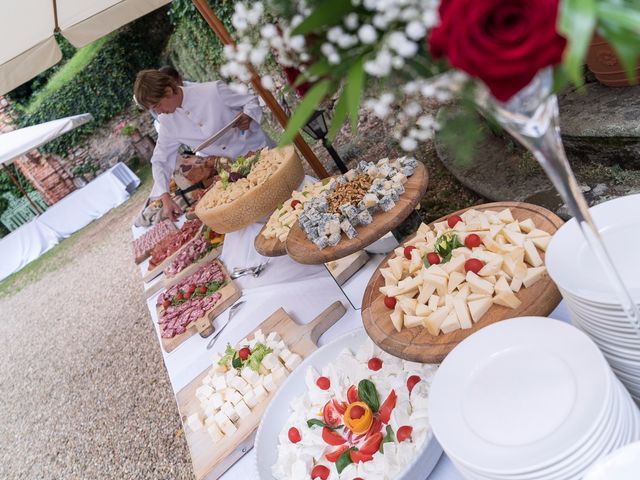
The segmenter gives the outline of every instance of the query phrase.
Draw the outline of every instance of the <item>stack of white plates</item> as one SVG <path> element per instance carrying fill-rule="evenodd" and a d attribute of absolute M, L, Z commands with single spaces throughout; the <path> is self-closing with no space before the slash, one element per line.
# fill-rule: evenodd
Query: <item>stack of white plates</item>
<path fill-rule="evenodd" d="M 595 461 L 623 445 L 640 439 L 640 412 L 628 393 L 613 374 L 599 349 L 586 335 L 570 325 L 556 320 L 540 317 L 523 317 L 497 323 L 484 328 L 460 343 L 443 361 L 433 381 L 429 402 L 430 418 L 434 433 L 444 450 L 466 478 L 482 480 L 552 480 L 579 479 Z"/>
<path fill-rule="evenodd" d="M 615 451 L 597 462 L 591 467 L 585 476 L 584 480 L 637 480 L 640 476 L 640 442 L 636 442 Z"/>
<path fill-rule="evenodd" d="M 572 219 L 556 232 L 547 250 L 545 259 L 549 273 L 559 288 L 571 313 L 573 323 L 589 335 L 602 351 L 616 374 L 629 390 L 636 400 L 640 400 L 640 334 L 635 330 L 625 314 L 607 276 L 583 236 L 576 221 Z M 640 249 L 635 246 L 636 238 L 640 238 L 640 195 L 631 195 L 606 202 L 589 209 L 614 263 L 636 303 L 640 304 Z"/>

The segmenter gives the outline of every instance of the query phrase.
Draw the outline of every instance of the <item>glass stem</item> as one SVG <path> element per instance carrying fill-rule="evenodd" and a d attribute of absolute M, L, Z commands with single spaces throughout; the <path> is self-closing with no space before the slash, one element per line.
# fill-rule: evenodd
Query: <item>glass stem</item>
<path fill-rule="evenodd" d="M 533 135 L 528 135 L 524 132 L 512 130 L 505 125 L 511 134 L 532 151 L 537 160 L 541 165 L 566 204 L 570 212 L 575 218 L 585 238 L 607 275 L 634 329 L 640 336 L 640 316 L 637 306 L 626 287 L 605 246 L 588 209 L 588 205 L 577 182 L 566 156 L 561 140 L 559 128 L 557 100 L 554 95 L 546 102 L 553 102 L 551 118 L 544 133 L 538 131 Z"/>

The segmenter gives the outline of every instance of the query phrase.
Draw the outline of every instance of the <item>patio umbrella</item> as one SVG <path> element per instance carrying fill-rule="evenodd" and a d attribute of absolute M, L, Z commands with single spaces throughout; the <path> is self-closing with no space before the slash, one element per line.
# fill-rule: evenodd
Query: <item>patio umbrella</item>
<path fill-rule="evenodd" d="M 52 66 L 61 60 L 62 56 L 60 49 L 55 40 L 54 33 L 59 32 L 75 47 L 80 48 L 132 21 L 170 2 L 171 0 L 13 0 L 2 2 L 0 10 L 3 26 L 0 30 L 0 95 L 10 91 Z"/>
<path fill-rule="evenodd" d="M 0 135 L 0 163 L 7 174 L 18 187 L 29 201 L 36 211 L 42 213 L 39 209 L 26 193 L 13 174 L 6 168 L 6 164 L 19 157 L 71 130 L 94 119 L 90 113 L 83 114 L 59 119 L 36 125 L 31 126 L 5 133 Z"/>

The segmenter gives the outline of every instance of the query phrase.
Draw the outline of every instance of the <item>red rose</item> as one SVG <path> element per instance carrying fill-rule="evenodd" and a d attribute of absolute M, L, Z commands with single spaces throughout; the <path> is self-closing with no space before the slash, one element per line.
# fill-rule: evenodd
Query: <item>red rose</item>
<path fill-rule="evenodd" d="M 288 83 L 293 86 L 301 73 L 297 68 L 282 66 L 282 69 L 285 74 Z M 313 85 L 309 82 L 305 82 L 295 87 L 296 93 L 302 98 Z"/>
<path fill-rule="evenodd" d="M 443 0 L 440 6 L 440 24 L 432 30 L 428 40 L 429 49 L 435 59 L 446 57 L 452 66 L 482 80 L 497 100 L 506 101 L 528 84 L 541 68 L 560 63 L 566 40 L 555 31 L 559 0 Z"/>

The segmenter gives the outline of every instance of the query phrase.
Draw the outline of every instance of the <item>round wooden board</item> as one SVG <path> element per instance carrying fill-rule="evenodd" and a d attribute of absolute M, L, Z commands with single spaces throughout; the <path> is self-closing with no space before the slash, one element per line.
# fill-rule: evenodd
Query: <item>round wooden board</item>
<path fill-rule="evenodd" d="M 262 234 L 266 227 L 266 223 L 255 238 L 254 242 L 254 246 L 257 252 L 264 256 L 270 257 L 274 257 L 286 255 L 287 251 L 286 250 L 285 243 L 276 238 L 266 239 Z"/>
<path fill-rule="evenodd" d="M 320 264 L 339 259 L 363 249 L 383 236 L 396 227 L 410 215 L 425 194 L 428 183 L 428 173 L 423 163 L 418 162 L 416 170 L 404 185 L 405 191 L 400 197 L 394 208 L 387 212 L 378 211 L 373 216 L 373 222 L 369 225 L 356 227 L 358 235 L 352 240 L 343 235 L 340 241 L 336 246 L 320 249 L 311 241 L 307 238 L 297 222 L 292 227 L 286 241 L 286 250 L 288 255 L 300 264 Z"/>
<path fill-rule="evenodd" d="M 552 312 L 561 300 L 560 294 L 551 278 L 547 276 L 529 288 L 522 287 L 516 295 L 522 302 L 518 308 L 514 309 L 494 304 L 482 318 L 469 329 L 462 329 L 446 334 L 435 336 L 429 334 L 425 327 L 404 328 L 400 333 L 395 330 L 390 318 L 391 311 L 383 304 L 384 295 L 379 292 L 379 288 L 384 285 L 384 279 L 379 269 L 387 266 L 387 262 L 395 254 L 391 252 L 384 260 L 372 276 L 364 293 L 361 313 L 364 326 L 370 338 L 382 349 L 393 355 L 407 360 L 425 363 L 440 363 L 457 344 L 483 327 L 502 320 L 523 316 L 547 316 Z M 536 205 L 518 202 L 497 202 L 470 207 L 477 210 L 492 210 L 499 211 L 505 208 L 510 208 L 514 218 L 519 221 L 530 217 L 538 228 L 552 234 L 565 222 L 550 211 Z M 448 216 L 437 220 L 430 225 L 445 220 Z M 460 214 L 469 209 L 464 209 L 453 213 Z M 544 260 L 544 252 L 539 252 Z"/>

